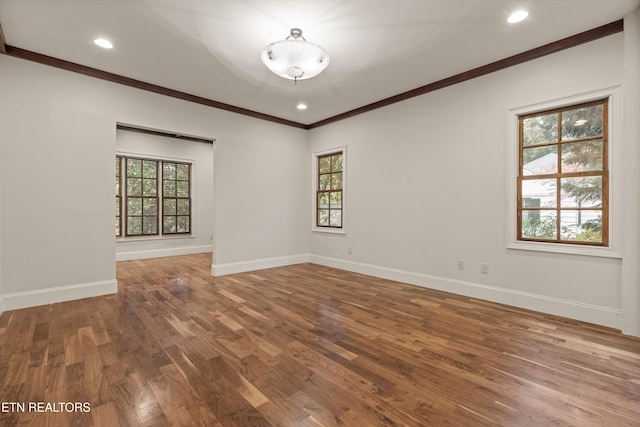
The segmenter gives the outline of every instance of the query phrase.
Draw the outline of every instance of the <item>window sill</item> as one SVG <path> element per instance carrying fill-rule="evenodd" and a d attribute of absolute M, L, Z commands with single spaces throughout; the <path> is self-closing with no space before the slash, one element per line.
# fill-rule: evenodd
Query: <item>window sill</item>
<path fill-rule="evenodd" d="M 127 237 L 116 237 L 116 243 L 136 242 L 147 241 L 157 241 L 170 240 L 187 239 L 191 239 L 197 237 L 193 234 L 183 234 L 181 235 L 173 235 L 151 236 L 143 236 L 135 237 L 131 236 Z"/>
<path fill-rule="evenodd" d="M 532 251 L 539 252 L 556 253 L 574 255 L 621 259 L 622 257 L 621 253 L 617 250 L 611 247 L 581 246 L 577 245 L 554 243 L 532 242 L 514 241 L 507 244 L 507 249 Z"/>
<path fill-rule="evenodd" d="M 345 230 L 343 229 L 332 228 L 312 227 L 312 232 L 331 234 L 345 235 L 347 234 Z"/>

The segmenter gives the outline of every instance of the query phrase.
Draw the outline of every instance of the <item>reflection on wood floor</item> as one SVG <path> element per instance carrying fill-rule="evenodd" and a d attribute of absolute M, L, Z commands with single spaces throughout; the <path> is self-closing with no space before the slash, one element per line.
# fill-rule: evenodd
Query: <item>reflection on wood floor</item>
<path fill-rule="evenodd" d="M 118 262 L 119 294 L 6 312 L 0 318 L 0 402 L 89 402 L 91 411 L 0 411 L 0 425 L 57 426 L 366 426 L 640 426 L 640 341 L 607 328 L 310 264 L 305 264 L 213 278 L 210 274 L 211 254 Z"/>

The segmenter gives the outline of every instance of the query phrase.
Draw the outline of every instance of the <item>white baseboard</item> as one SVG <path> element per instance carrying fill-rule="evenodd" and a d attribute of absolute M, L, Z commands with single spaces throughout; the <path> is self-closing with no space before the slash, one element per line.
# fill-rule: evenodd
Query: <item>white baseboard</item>
<path fill-rule="evenodd" d="M 203 246 L 182 247 L 176 248 L 156 249 L 150 250 L 130 251 L 126 252 L 124 251 L 116 253 L 116 261 L 126 261 L 131 260 L 164 257 L 172 256 L 187 255 L 208 252 L 212 252 L 213 248 L 211 245 L 205 245 Z"/>
<path fill-rule="evenodd" d="M 303 254 L 301 255 L 296 255 L 254 260 L 231 263 L 223 264 L 213 264 L 211 267 L 211 272 L 212 276 L 220 276 L 257 270 L 278 267 L 308 262 L 308 254 Z"/>
<path fill-rule="evenodd" d="M 400 270 L 315 255 L 308 255 L 308 262 L 349 271 L 437 290 L 527 309 L 619 329 L 622 323 L 622 314 L 621 310 L 536 294 L 517 291 L 470 282 Z"/>
<path fill-rule="evenodd" d="M 518 307 L 620 329 L 622 322 L 622 310 L 535 294 L 490 286 L 482 284 L 435 276 L 316 255 L 303 254 L 223 264 L 211 265 L 211 275 L 219 276 L 290 265 L 308 262 L 418 286 L 457 294 Z M 117 293 L 117 279 L 111 280 L 0 295 L 0 312 L 17 309 L 66 301 L 103 295 Z M 183 253 L 162 256 L 184 255 Z M 158 251 L 153 251 L 156 257 Z"/>
<path fill-rule="evenodd" d="M 2 301 L 2 307 L 5 311 L 30 307 L 85 298 L 117 293 L 118 287 L 116 279 L 104 281 L 93 282 L 82 284 L 65 286 L 29 291 L 5 294 L 1 297 Z"/>

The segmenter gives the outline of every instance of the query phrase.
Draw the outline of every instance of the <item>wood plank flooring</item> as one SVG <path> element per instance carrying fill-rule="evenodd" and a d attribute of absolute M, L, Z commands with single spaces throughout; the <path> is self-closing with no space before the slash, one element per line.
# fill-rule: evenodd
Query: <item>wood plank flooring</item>
<path fill-rule="evenodd" d="M 611 329 L 310 264 L 305 264 L 214 278 L 210 274 L 211 255 L 199 255 L 120 262 L 117 267 L 119 294 L 6 312 L 0 318 L 0 403 L 23 402 L 88 402 L 91 411 L 0 411 L 0 425 L 9 426 L 549 426 L 640 426 L 640 340 L 624 336 Z"/>

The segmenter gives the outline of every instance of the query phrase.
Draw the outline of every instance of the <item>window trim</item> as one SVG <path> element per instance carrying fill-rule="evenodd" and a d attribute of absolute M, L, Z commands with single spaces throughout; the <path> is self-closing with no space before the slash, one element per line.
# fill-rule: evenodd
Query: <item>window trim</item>
<path fill-rule="evenodd" d="M 568 97 L 511 109 L 507 110 L 507 136 L 506 140 L 507 168 L 507 215 L 506 245 L 507 249 L 569 254 L 600 257 L 621 258 L 620 216 L 621 212 L 620 197 L 620 183 L 618 178 L 621 166 L 620 147 L 620 119 L 621 115 L 619 87 L 613 87 Z M 566 243 L 517 240 L 518 235 L 517 224 L 517 201 L 520 160 L 519 133 L 519 117 L 525 115 L 549 110 L 560 109 L 574 105 L 605 99 L 608 99 L 608 142 L 607 165 L 609 176 L 609 189 L 608 246 L 597 246 Z"/>
<path fill-rule="evenodd" d="M 311 219 L 312 223 L 311 231 L 315 232 L 331 234 L 347 234 L 346 229 L 346 222 L 347 180 L 347 146 L 341 146 L 313 152 L 311 160 L 312 164 L 312 204 Z M 342 228 L 330 227 L 317 226 L 317 192 L 319 191 L 318 178 L 319 174 L 318 167 L 318 158 L 339 153 L 342 152 L 343 159 L 342 182 Z"/>

